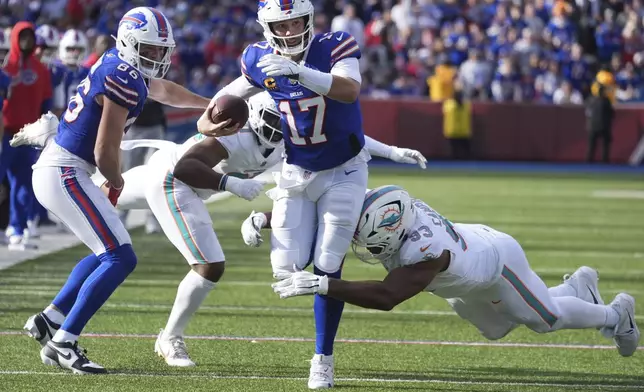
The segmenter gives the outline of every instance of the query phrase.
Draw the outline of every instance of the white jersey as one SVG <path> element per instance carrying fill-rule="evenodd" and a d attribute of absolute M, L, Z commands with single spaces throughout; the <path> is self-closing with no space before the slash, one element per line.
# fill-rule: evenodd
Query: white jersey
<path fill-rule="evenodd" d="M 259 142 L 253 131 L 246 127 L 236 134 L 217 138 L 228 153 L 228 157 L 212 169 L 221 174 L 234 174 L 246 178 L 252 178 L 281 162 L 284 148 L 281 143 L 267 155 L 268 149 Z M 186 152 L 194 145 L 206 139 L 205 135 L 197 134 L 182 144 L 170 150 L 162 150 L 157 153 L 159 157 L 150 158 L 158 164 L 158 159 L 162 159 L 168 169 L 172 169 Z M 209 189 L 194 189 L 201 199 L 207 199 L 217 191 Z"/>
<path fill-rule="evenodd" d="M 437 258 L 447 249 L 451 255 L 451 260 L 448 269 L 438 274 L 424 290 L 444 298 L 451 298 L 460 297 L 475 289 L 485 288 L 490 286 L 497 281 L 501 273 L 502 265 L 499 259 L 499 254 L 494 245 L 494 239 L 508 236 L 484 225 L 458 224 L 453 224 L 423 202 L 419 200 L 413 200 L 415 223 L 410 229 L 404 242 L 399 252 L 383 262 L 384 267 L 389 271 L 398 267 L 415 264 L 433 258 Z"/>

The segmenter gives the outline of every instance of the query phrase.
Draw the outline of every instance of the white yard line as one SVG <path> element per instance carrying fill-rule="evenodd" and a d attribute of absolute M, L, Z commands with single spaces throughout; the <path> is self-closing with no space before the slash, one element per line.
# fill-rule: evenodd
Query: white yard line
<path fill-rule="evenodd" d="M 557 344 L 498 342 L 470 342 L 448 341 L 403 340 L 373 339 L 349 338 L 340 338 L 335 341 L 341 343 L 373 344 L 402 345 L 450 346 L 471 347 L 521 348 L 544 348 L 567 349 L 600 350 L 615 350 L 615 346 L 603 345 L 561 344 Z M 242 336 L 210 335 L 195 335 L 193 336 L 185 336 L 185 339 L 220 341 L 241 341 L 253 343 L 266 342 L 315 342 L 315 338 L 293 337 L 264 337 Z M 155 339 L 159 336 L 155 334 L 131 334 L 109 333 L 83 333 L 84 337 L 113 339 L 112 338 L 122 339 L 126 338 L 139 339 Z M 0 331 L 0 336 L 13 336 L 24 335 L 23 331 Z M 638 350 L 644 350 L 644 347 L 638 347 Z"/>
<path fill-rule="evenodd" d="M 643 390 L 644 386 L 640 385 L 625 385 L 605 383 L 597 384 L 579 384 L 536 382 L 508 381 L 471 381 L 449 380 L 430 379 L 378 378 L 356 378 L 352 377 L 342 378 L 335 378 L 335 382 L 354 382 L 377 383 L 403 384 L 407 383 L 416 384 L 476 385 L 484 385 L 528 387 L 548 387 L 585 389 L 592 388 L 623 390 Z M 167 378 L 202 379 L 239 380 L 260 380 L 293 381 L 304 381 L 308 378 L 300 377 L 292 377 L 240 375 L 222 375 L 214 373 L 200 374 L 170 373 L 166 372 L 158 373 L 139 372 L 141 373 L 109 373 L 106 377 L 129 377 L 138 378 L 142 377 Z M 59 372 L 16 371 L 7 370 L 0 371 L 0 375 L 20 375 L 31 376 L 35 375 L 44 376 L 62 376 L 77 377 L 69 373 Z"/>
<path fill-rule="evenodd" d="M 292 313 L 312 313 L 312 309 L 299 307 L 241 306 L 215 305 L 217 306 L 203 305 L 198 308 L 203 311 L 225 311 L 248 312 L 269 312 Z M 108 302 L 101 308 L 110 309 L 171 309 L 172 303 L 165 304 L 125 303 L 113 303 Z M 394 310 L 386 313 L 390 314 L 407 315 L 432 316 L 458 316 L 453 311 L 427 310 Z M 384 314 L 385 312 L 377 310 L 365 309 L 354 307 L 344 309 L 343 313 L 348 314 Z M 54 296 L 56 292 L 23 292 L 12 290 L 0 290 L 0 294 L 31 294 L 36 293 L 40 296 Z M 635 320 L 644 320 L 644 315 L 636 315 Z"/>

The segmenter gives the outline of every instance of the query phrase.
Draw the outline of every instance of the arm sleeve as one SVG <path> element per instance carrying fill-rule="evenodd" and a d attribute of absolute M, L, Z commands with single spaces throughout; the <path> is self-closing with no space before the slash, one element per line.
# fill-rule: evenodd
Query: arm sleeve
<path fill-rule="evenodd" d="M 371 155 L 377 156 L 389 159 L 393 147 L 380 142 L 370 137 L 365 135 L 365 146 L 368 151 Z"/>
<path fill-rule="evenodd" d="M 358 58 L 352 57 L 348 57 L 343 59 L 336 62 L 333 66 L 330 73 L 333 75 L 352 79 L 361 84 L 361 76 L 359 62 Z"/>

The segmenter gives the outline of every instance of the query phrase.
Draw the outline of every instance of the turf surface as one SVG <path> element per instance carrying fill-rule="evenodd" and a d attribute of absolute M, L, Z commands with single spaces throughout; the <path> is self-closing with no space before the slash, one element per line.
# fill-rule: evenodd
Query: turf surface
<path fill-rule="evenodd" d="M 165 324 L 177 286 L 189 269 L 179 254 L 162 235 L 146 235 L 135 231 L 132 238 L 140 261 L 136 270 L 88 325 L 82 343 L 91 359 L 107 367 L 113 374 L 97 377 L 75 377 L 40 363 L 37 343 L 19 333 L 27 317 L 45 307 L 63 283 L 76 261 L 88 251 L 81 246 L 0 271 L 0 391 L 304 391 L 313 342 L 312 298 L 278 299 L 270 289 L 271 275 L 267 244 L 257 250 L 244 247 L 238 227 L 249 211 L 271 208 L 268 198 L 252 203 L 230 199 L 211 206 L 215 227 L 228 259 L 224 281 L 213 291 L 187 330 L 190 354 L 199 366 L 191 369 L 170 368 L 152 352 L 155 336 Z M 423 293 L 387 314 L 346 306 L 336 351 L 336 384 L 339 391 L 495 391 L 644 390 L 644 350 L 624 359 L 595 331 L 564 331 L 542 336 L 523 328 L 490 345 L 474 328 L 454 315 L 442 299 Z M 644 177 L 613 175 L 506 174 L 397 172 L 380 169 L 371 173 L 370 186 L 398 183 L 455 222 L 484 223 L 514 236 L 523 244 L 532 265 L 550 286 L 559 283 L 563 274 L 585 264 L 599 269 L 601 293 L 607 302 L 624 290 L 641 299 L 644 293 L 644 200 L 636 196 L 644 192 Z M 365 265 L 350 256 L 345 265 L 346 279 L 377 279 L 385 276 L 382 267 Z M 632 198 L 599 198 L 596 191 L 631 191 Z M 636 303 L 637 320 L 644 326 L 644 300 Z"/>

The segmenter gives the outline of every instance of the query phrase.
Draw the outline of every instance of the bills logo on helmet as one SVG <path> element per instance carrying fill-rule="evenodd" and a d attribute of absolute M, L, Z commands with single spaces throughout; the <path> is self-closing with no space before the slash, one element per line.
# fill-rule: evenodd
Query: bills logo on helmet
<path fill-rule="evenodd" d="M 394 202 L 382 207 L 385 209 L 381 216 L 381 221 L 377 227 L 382 228 L 387 231 L 395 231 L 401 226 L 402 222 L 402 216 L 404 207 L 398 202 Z"/>
<path fill-rule="evenodd" d="M 129 15 L 125 15 L 121 20 L 119 26 L 125 24 L 128 29 L 138 29 L 142 28 L 147 25 L 147 21 L 144 14 L 139 12 L 140 13 L 134 13 Z"/>
<path fill-rule="evenodd" d="M 261 9 L 267 5 L 267 1 L 260 0 L 258 4 L 258 9 Z"/>

